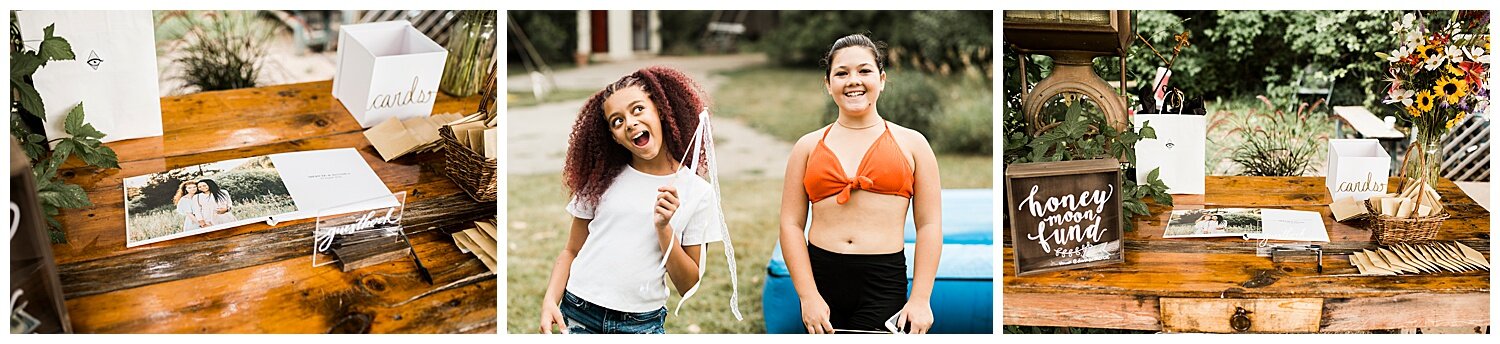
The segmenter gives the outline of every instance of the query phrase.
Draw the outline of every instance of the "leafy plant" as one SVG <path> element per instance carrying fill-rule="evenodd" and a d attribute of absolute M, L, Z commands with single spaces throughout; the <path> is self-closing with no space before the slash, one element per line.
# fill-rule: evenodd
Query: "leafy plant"
<path fill-rule="evenodd" d="M 1230 129 L 1225 135 L 1239 135 L 1243 141 L 1238 145 L 1223 147 L 1229 151 L 1230 159 L 1240 167 L 1242 175 L 1259 176 L 1299 176 L 1309 171 L 1314 161 L 1320 161 L 1320 156 L 1325 150 L 1323 144 L 1328 138 L 1326 129 L 1332 126 L 1331 120 L 1322 115 L 1309 115 L 1324 101 L 1320 99 L 1311 105 L 1301 103 L 1295 112 L 1287 112 L 1264 96 L 1258 96 L 1264 105 L 1262 110 L 1244 114 L 1220 111 L 1209 127 L 1210 133 L 1220 126 L 1228 125 Z"/>
<path fill-rule="evenodd" d="M 75 155 L 88 165 L 101 168 L 119 168 L 117 156 L 113 150 L 103 145 L 100 139 L 107 135 L 84 122 L 84 108 L 81 102 L 72 108 L 64 120 L 64 131 L 72 137 L 49 139 L 27 125 L 22 113 L 30 114 L 37 121 L 46 121 L 44 105 L 31 80 L 32 75 L 50 61 L 71 60 L 75 58 L 70 45 L 66 40 L 53 34 L 54 26 L 50 25 L 43 29 L 43 38 L 37 50 L 30 50 L 19 44 L 11 46 L 11 80 L 12 92 L 20 109 L 11 113 L 11 135 L 20 143 L 32 166 L 37 185 L 38 198 L 49 227 L 49 235 L 53 242 L 66 242 L 66 236 L 61 230 L 61 223 L 54 218 L 64 208 L 77 208 L 93 206 L 82 186 L 62 181 L 57 172 L 61 165 L 71 156 Z M 18 19 L 12 14 L 11 23 L 11 41 L 21 41 Z M 49 155 L 46 145 L 56 143 Z"/>
<path fill-rule="evenodd" d="M 261 69 L 261 61 L 267 52 L 267 45 L 276 27 L 260 17 L 260 11 L 166 11 L 157 13 L 157 21 L 162 28 L 158 34 L 159 41 L 168 42 L 167 50 L 179 53 L 172 62 L 181 66 L 181 73 L 176 78 L 184 82 L 183 89 L 194 92 L 256 87 Z"/>
<path fill-rule="evenodd" d="M 1092 109 L 1083 98 L 1062 102 L 1066 109 L 1061 120 L 1034 137 L 1025 132 L 1024 125 L 1006 125 L 1005 163 L 1048 162 L 1091 159 L 1111 157 L 1126 161 L 1136 161 L 1134 144 L 1144 138 L 1156 138 L 1155 130 L 1145 123 L 1137 130 L 1130 124 L 1123 130 L 1118 130 L 1107 124 L 1102 114 L 1087 109 Z M 1121 203 L 1128 219 L 1140 215 L 1150 215 L 1150 211 L 1143 199 L 1149 197 L 1159 205 L 1172 206 L 1171 196 L 1166 193 L 1167 186 L 1159 179 L 1159 168 L 1151 171 L 1141 184 L 1128 179 L 1123 180 Z M 1133 230 L 1133 221 L 1126 221 L 1126 230 Z M 1007 117 L 1020 117 L 1019 112 L 1008 112 Z"/>

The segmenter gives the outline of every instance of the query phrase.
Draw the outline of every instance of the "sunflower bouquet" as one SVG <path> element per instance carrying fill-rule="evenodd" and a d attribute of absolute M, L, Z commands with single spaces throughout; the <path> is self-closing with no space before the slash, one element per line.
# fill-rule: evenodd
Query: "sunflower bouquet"
<path fill-rule="evenodd" d="M 1383 103 L 1395 105 L 1400 109 L 1398 117 L 1413 128 L 1415 137 L 1406 159 L 1405 175 L 1424 184 L 1434 183 L 1438 178 L 1438 168 L 1441 157 L 1439 140 L 1455 125 L 1471 114 L 1486 112 L 1489 105 L 1487 84 L 1488 80 L 1489 54 L 1488 11 L 1456 11 L 1445 25 L 1431 25 L 1416 14 L 1408 13 L 1392 24 L 1392 33 L 1399 35 L 1399 46 L 1389 53 L 1376 53 L 1380 57 L 1389 62 L 1387 95 Z"/>

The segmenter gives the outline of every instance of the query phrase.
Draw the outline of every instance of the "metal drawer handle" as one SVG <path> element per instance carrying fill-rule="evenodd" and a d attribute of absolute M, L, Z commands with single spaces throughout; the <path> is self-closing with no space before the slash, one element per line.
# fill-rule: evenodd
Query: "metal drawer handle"
<path fill-rule="evenodd" d="M 1248 332 L 1252 326 L 1252 321 L 1248 315 L 1253 312 L 1246 310 L 1242 307 L 1236 306 L 1236 310 L 1230 319 L 1230 324 L 1231 328 L 1238 332 Z"/>

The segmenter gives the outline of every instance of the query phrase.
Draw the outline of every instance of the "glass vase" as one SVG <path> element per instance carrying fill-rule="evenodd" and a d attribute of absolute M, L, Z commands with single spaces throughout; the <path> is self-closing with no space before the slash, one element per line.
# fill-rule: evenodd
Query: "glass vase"
<path fill-rule="evenodd" d="M 1403 189 L 1412 183 L 1417 182 L 1425 184 L 1435 190 L 1438 182 L 1441 177 L 1441 164 L 1443 160 L 1442 141 L 1441 143 L 1442 134 L 1418 132 L 1418 136 L 1411 146 L 1403 164 L 1404 177 L 1408 179 L 1402 181 Z"/>
<path fill-rule="evenodd" d="M 481 87 L 487 70 L 493 61 L 496 42 L 496 11 L 463 10 L 457 12 L 454 24 L 450 29 L 446 47 L 448 53 L 440 88 L 442 92 L 457 97 L 465 97 L 475 95 Z"/>

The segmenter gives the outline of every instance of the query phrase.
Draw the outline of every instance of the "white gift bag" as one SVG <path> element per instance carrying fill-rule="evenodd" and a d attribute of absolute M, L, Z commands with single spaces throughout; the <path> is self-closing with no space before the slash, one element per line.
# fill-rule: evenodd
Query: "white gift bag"
<path fill-rule="evenodd" d="M 337 69 L 334 79 L 333 94 L 364 128 L 370 128 L 392 117 L 407 118 L 430 115 L 438 94 L 438 88 L 448 51 L 417 30 L 406 20 L 344 25 L 340 30 L 337 55 Z"/>
<path fill-rule="evenodd" d="M 50 139 L 69 137 L 64 130 L 65 117 L 80 102 L 84 104 L 85 121 L 107 135 L 100 141 L 107 142 L 163 135 L 153 21 L 151 11 L 17 11 L 24 46 L 35 50 L 43 38 L 43 28 L 54 25 L 54 35 L 66 39 L 71 46 L 76 59 L 49 62 L 33 75 L 33 80 L 45 108 L 45 132 Z"/>
<path fill-rule="evenodd" d="M 1356 200 L 1362 201 L 1372 196 L 1386 193 L 1390 170 L 1391 158 L 1377 139 L 1329 139 L 1329 145 L 1326 184 L 1334 201 L 1346 197 L 1352 197 Z"/>
<path fill-rule="evenodd" d="M 1159 177 L 1168 187 L 1167 194 L 1205 194 L 1206 126 L 1205 116 L 1165 114 L 1135 114 L 1132 121 L 1137 128 L 1147 121 L 1155 132 L 1157 139 L 1142 139 L 1135 144 L 1136 154 L 1136 181 L 1142 184 L 1153 169 L 1160 168 Z"/>

